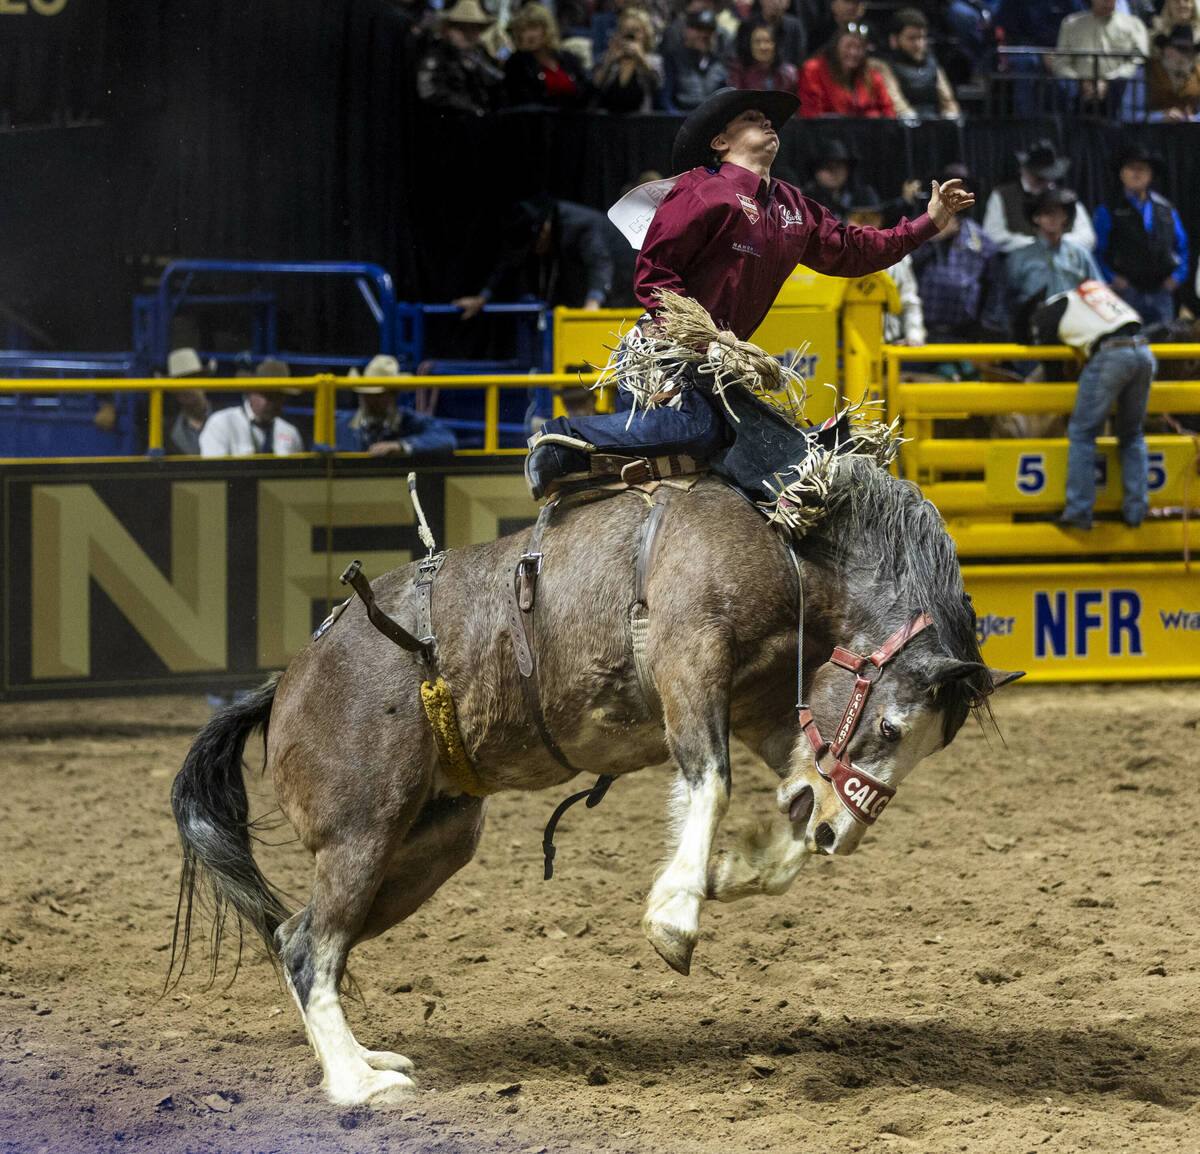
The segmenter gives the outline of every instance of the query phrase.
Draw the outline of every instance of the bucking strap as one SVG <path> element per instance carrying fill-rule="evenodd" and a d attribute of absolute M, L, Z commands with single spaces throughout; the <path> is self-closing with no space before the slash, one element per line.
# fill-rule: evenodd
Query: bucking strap
<path fill-rule="evenodd" d="M 667 455 L 655 457 L 636 457 L 617 454 L 593 452 L 590 457 L 589 473 L 591 477 L 620 476 L 621 480 L 631 485 L 642 484 L 655 480 L 694 474 L 701 468 L 696 460 L 686 455 Z"/>

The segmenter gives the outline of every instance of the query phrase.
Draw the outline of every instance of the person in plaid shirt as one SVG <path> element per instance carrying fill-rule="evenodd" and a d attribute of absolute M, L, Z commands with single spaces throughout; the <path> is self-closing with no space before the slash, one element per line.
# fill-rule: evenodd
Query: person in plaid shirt
<path fill-rule="evenodd" d="M 975 221 L 963 216 L 954 216 L 938 234 L 912 254 L 929 342 L 972 341 L 1003 334 L 1009 328 L 1003 279 L 998 249 Z"/>

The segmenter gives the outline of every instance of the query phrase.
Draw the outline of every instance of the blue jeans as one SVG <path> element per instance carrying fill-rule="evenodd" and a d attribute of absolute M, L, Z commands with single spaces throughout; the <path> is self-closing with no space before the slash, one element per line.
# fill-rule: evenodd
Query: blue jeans
<path fill-rule="evenodd" d="M 1157 362 L 1147 346 L 1102 346 L 1086 363 L 1079 379 L 1074 409 L 1068 425 L 1069 448 L 1067 469 L 1065 517 L 1090 521 L 1095 500 L 1095 442 L 1102 430 L 1109 411 L 1116 405 L 1115 428 L 1121 461 L 1123 518 L 1130 523 L 1140 523 L 1148 511 L 1148 462 L 1143 426 L 1151 382 Z"/>
<path fill-rule="evenodd" d="M 1141 315 L 1143 322 L 1147 327 L 1158 324 L 1170 324 L 1176 317 L 1174 294 L 1166 290 L 1146 291 L 1140 290 L 1129 284 L 1125 289 L 1119 291 L 1118 295 Z"/>

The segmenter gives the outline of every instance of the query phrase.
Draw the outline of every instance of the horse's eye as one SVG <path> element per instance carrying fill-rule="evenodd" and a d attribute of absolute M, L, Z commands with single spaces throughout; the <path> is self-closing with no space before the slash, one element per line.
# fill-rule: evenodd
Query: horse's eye
<path fill-rule="evenodd" d="M 898 741 L 901 736 L 900 730 L 885 719 L 880 720 L 880 731 L 885 740 L 892 742 Z"/>

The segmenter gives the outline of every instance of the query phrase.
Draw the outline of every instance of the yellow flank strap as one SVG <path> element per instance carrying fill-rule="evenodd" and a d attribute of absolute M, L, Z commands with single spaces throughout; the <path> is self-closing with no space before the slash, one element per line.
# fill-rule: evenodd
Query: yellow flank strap
<path fill-rule="evenodd" d="M 423 682 L 420 690 L 422 702 L 437 746 L 442 769 L 458 788 L 471 796 L 484 797 L 496 792 L 498 788 L 485 783 L 472 765 L 463 744 L 452 695 L 443 678 L 439 676 L 434 683 Z"/>

